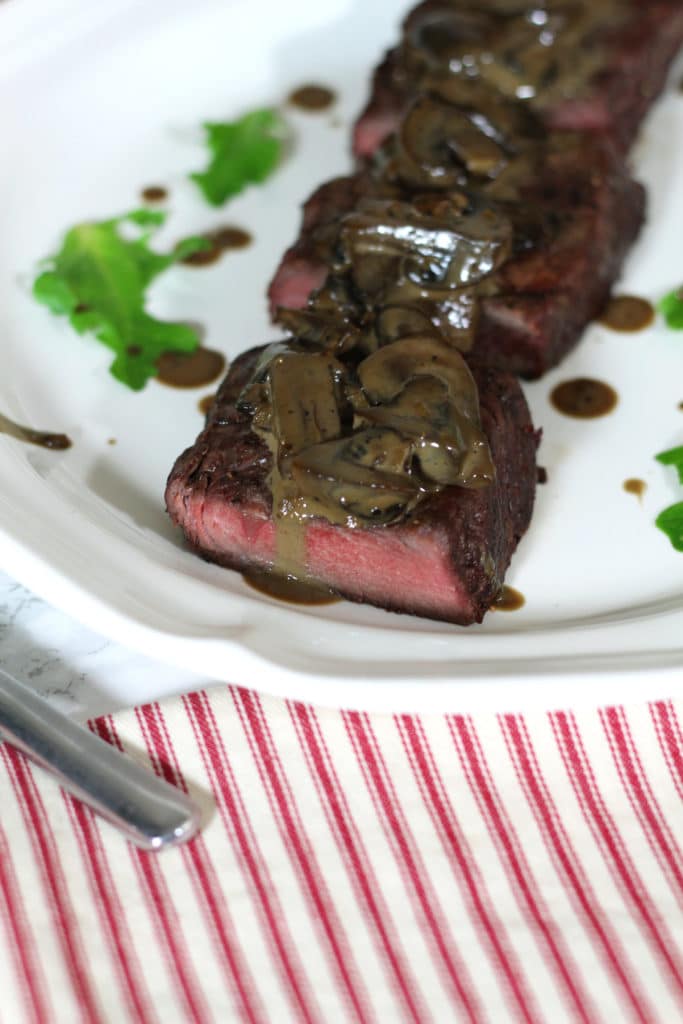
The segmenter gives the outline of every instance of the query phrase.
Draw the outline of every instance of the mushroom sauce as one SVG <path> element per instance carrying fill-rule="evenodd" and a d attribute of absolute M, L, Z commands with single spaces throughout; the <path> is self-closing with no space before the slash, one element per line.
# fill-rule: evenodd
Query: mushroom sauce
<path fill-rule="evenodd" d="M 412 96 L 397 130 L 368 163 L 367 193 L 349 214 L 310 232 L 315 256 L 329 267 L 328 277 L 303 310 L 277 310 L 277 320 L 292 336 L 266 350 L 239 404 L 253 416 L 253 429 L 267 442 L 273 457 L 272 488 L 277 537 L 276 572 L 298 577 L 305 562 L 301 524 L 312 516 L 348 526 L 393 524 L 411 513 L 423 500 L 449 486 L 473 488 L 489 486 L 496 474 L 481 425 L 476 385 L 462 356 L 473 344 L 481 299 L 499 291 L 497 272 L 511 256 L 533 243 L 532 233 L 545 230 L 544 220 L 524 203 L 523 190 L 561 143 L 548 134 L 536 109 L 564 94 L 576 95 L 601 62 L 600 24 L 618 25 L 621 17 L 619 2 L 552 2 L 521 7 L 518 0 L 490 0 L 471 9 L 438 3 L 409 17 L 394 73 L 409 83 Z"/>

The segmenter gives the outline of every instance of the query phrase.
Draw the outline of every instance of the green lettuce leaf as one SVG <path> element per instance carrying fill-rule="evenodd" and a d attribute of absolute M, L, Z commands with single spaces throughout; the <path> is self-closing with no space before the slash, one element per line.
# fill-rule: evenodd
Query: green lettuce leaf
<path fill-rule="evenodd" d="M 239 193 L 249 184 L 263 182 L 276 168 L 281 158 L 285 128 L 283 119 L 274 109 L 262 109 L 251 112 L 234 122 L 212 122 L 204 124 L 207 144 L 211 154 L 207 169 L 191 174 L 190 178 L 197 183 L 209 203 L 217 207 Z"/>
<path fill-rule="evenodd" d="M 683 501 L 666 508 L 655 520 L 656 525 L 667 535 L 673 547 L 678 551 L 683 552 Z"/>
<path fill-rule="evenodd" d="M 669 327 L 680 330 L 683 329 L 683 289 L 679 289 L 670 293 L 661 300 L 659 307 Z"/>
<path fill-rule="evenodd" d="M 109 371 L 121 382 L 134 390 L 140 390 L 157 371 L 156 360 L 165 351 L 191 352 L 198 347 L 199 339 L 195 331 L 185 324 L 162 321 L 145 312 L 145 292 L 152 280 L 173 264 L 208 245 L 204 238 L 190 238 L 179 244 L 172 253 L 162 254 L 150 249 L 150 237 L 164 221 L 165 213 L 142 209 L 106 221 L 80 224 L 68 230 L 59 253 L 44 261 L 44 270 L 34 281 L 33 292 L 36 299 L 57 315 L 67 316 L 73 328 L 80 334 L 90 333 L 116 354 Z"/>
<path fill-rule="evenodd" d="M 679 502 L 663 510 L 655 521 L 657 527 L 661 529 L 668 537 L 673 547 L 678 551 L 683 551 L 683 502 Z M 680 482 L 683 484 L 683 445 L 660 453 L 655 457 L 661 464 L 675 468 Z"/>
<path fill-rule="evenodd" d="M 673 466 L 677 471 L 680 483 L 683 484 L 683 445 L 660 453 L 654 457 L 662 464 L 666 466 Z"/>

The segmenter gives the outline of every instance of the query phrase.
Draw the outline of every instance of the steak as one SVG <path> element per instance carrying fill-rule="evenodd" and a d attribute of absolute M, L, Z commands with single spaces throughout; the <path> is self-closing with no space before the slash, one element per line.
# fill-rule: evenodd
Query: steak
<path fill-rule="evenodd" d="M 645 192 L 641 185 L 633 180 L 612 148 L 593 138 L 566 135 L 558 148 L 544 144 L 542 158 L 514 204 L 506 204 L 506 210 L 513 213 L 518 249 L 494 277 L 488 279 L 478 324 L 469 351 L 474 358 L 530 379 L 538 377 L 557 364 L 578 341 L 587 323 L 594 319 L 604 307 L 624 259 L 644 220 Z M 322 185 L 305 204 L 300 236 L 284 256 L 268 291 L 273 317 L 287 325 L 279 310 L 302 309 L 323 285 L 334 261 L 340 226 L 362 199 L 381 194 L 381 188 L 367 169 Z M 448 318 L 449 298 L 435 303 L 440 318 Z"/>
<path fill-rule="evenodd" d="M 645 192 L 628 174 L 624 152 L 665 81 L 667 70 L 683 39 L 683 6 L 670 0 L 645 5 L 627 0 L 547 4 L 530 10 L 516 0 L 491 0 L 476 4 L 463 0 L 425 0 L 406 17 L 401 44 L 391 50 L 376 73 L 371 101 L 355 127 L 354 147 L 360 166 L 356 174 L 321 187 L 306 204 L 300 236 L 284 257 L 269 289 L 272 317 L 289 327 L 288 310 L 305 307 L 334 270 L 345 220 L 367 196 L 382 194 L 407 200 L 421 189 L 463 188 L 501 204 L 515 223 L 515 244 L 507 262 L 481 289 L 479 315 L 464 348 L 474 357 L 533 380 L 557 364 L 579 339 L 585 327 L 604 306 L 627 253 L 645 218 Z M 448 295 L 431 301 L 432 319 L 438 327 L 451 319 L 452 303 Z"/>
<path fill-rule="evenodd" d="M 424 77 L 454 63 L 461 51 L 476 55 L 493 52 L 494 61 L 484 70 L 503 92 L 525 99 L 551 130 L 590 132 L 610 140 L 625 152 L 634 140 L 641 122 L 665 84 L 669 67 L 683 42 L 683 8 L 678 0 L 655 0 L 646 4 L 638 0 L 599 0 L 588 6 L 596 16 L 581 24 L 582 4 L 551 3 L 537 7 L 535 24 L 523 3 L 512 3 L 427 0 L 412 11 L 404 23 L 403 44 L 389 51 L 374 76 L 370 101 L 355 126 L 353 150 L 358 157 L 370 157 L 395 129 Z M 555 45 L 547 47 L 547 60 L 539 61 L 534 35 L 552 33 Z M 425 42 L 426 56 L 417 53 L 416 41 Z M 552 51 L 559 47 L 566 60 L 555 60 Z"/>
<path fill-rule="evenodd" d="M 535 492 L 535 455 L 537 440 L 521 390 L 515 378 L 480 367 L 473 370 L 478 385 L 482 425 L 489 441 L 496 470 L 496 482 L 484 488 L 449 487 L 422 503 L 415 512 L 395 525 L 349 529 L 317 517 L 305 526 L 305 557 L 308 574 L 345 599 L 464 625 L 480 621 L 499 591 L 511 557 L 530 520 Z M 249 382 L 262 349 L 253 349 L 238 357 L 220 388 L 204 429 L 193 446 L 179 457 L 167 482 L 166 501 L 171 520 L 182 528 L 191 546 L 204 558 L 241 572 L 273 568 L 276 544 L 270 481 L 273 456 L 252 428 L 252 418 L 237 406 L 238 397 Z"/>

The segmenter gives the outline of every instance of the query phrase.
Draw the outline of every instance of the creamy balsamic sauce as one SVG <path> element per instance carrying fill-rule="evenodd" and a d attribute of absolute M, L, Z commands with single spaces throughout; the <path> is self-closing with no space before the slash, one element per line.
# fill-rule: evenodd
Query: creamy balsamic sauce
<path fill-rule="evenodd" d="M 629 478 L 623 482 L 623 490 L 627 493 L 631 494 L 641 499 L 647 488 L 646 482 L 641 479 L 635 478 Z"/>
<path fill-rule="evenodd" d="M 328 109 L 336 101 L 336 95 L 332 89 L 316 84 L 308 84 L 294 90 L 288 97 L 289 104 L 307 112 L 316 112 Z"/>
<path fill-rule="evenodd" d="M 151 185 L 144 188 L 141 193 L 142 199 L 147 202 L 162 202 L 168 198 L 168 192 L 165 187 L 157 185 Z"/>
<path fill-rule="evenodd" d="M 66 434 L 41 431 L 18 424 L 5 415 L 0 414 L 0 433 L 28 443 L 52 450 L 66 450 L 72 446 L 72 442 Z"/>
<path fill-rule="evenodd" d="M 610 386 L 603 382 L 588 378 L 577 378 L 558 385 L 552 392 L 550 398 L 552 405 L 560 412 L 565 415 L 581 419 L 597 418 L 608 414 L 613 411 L 618 402 L 618 395 Z"/>
<path fill-rule="evenodd" d="M 599 322 L 615 331 L 624 332 L 638 332 L 651 326 L 655 319 L 656 312 L 652 304 L 647 300 L 632 296 L 625 295 L 612 297 L 599 317 Z"/>
<path fill-rule="evenodd" d="M 520 592 L 505 584 L 491 606 L 491 611 L 516 611 L 525 605 L 525 598 Z"/>
<path fill-rule="evenodd" d="M 202 237 L 206 238 L 210 244 L 209 248 L 194 253 L 181 260 L 184 264 L 195 267 L 203 267 L 217 262 L 225 251 L 245 248 L 251 244 L 253 237 L 248 231 L 236 226 L 228 225 L 203 234 Z"/>
<path fill-rule="evenodd" d="M 225 371 L 226 361 L 224 354 L 200 345 L 194 352 L 189 353 L 167 352 L 162 354 L 157 361 L 158 374 L 157 379 L 160 383 L 177 388 L 192 388 L 205 386 L 213 382 Z"/>
<path fill-rule="evenodd" d="M 337 595 L 324 588 L 284 577 L 274 573 L 252 571 L 243 574 L 244 581 L 252 588 L 270 597 L 293 604 L 314 606 L 332 604 L 341 600 Z"/>

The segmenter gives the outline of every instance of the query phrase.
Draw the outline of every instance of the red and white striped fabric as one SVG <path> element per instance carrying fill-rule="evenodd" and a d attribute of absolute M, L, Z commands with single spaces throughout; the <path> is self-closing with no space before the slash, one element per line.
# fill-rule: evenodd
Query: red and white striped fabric
<path fill-rule="evenodd" d="M 673 702 L 584 713 L 516 716 L 384 716 L 330 711 L 264 698 L 239 688 L 221 688 L 100 720 L 96 730 L 202 800 L 212 816 L 200 839 L 159 856 L 138 852 L 8 747 L 0 747 L 0 1019 L 4 1024 L 194 1022 L 493 1021 L 677 1022 L 683 1020 L 683 710 Z"/>

